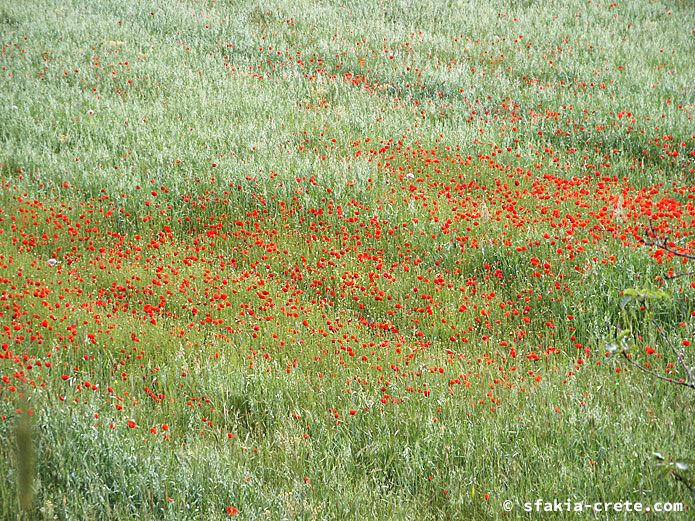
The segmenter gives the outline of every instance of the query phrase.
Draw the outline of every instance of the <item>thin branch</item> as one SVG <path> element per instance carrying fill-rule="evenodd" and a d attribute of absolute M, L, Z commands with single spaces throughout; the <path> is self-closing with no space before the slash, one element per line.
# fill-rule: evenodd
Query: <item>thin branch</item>
<path fill-rule="evenodd" d="M 653 320 L 652 322 L 655 327 L 657 331 L 661 336 L 668 344 L 671 348 L 684 370 L 687 376 L 688 382 L 691 384 L 695 384 L 695 378 L 689 366 L 685 362 L 684 357 L 684 353 L 682 350 L 680 351 L 676 348 L 671 340 L 666 334 L 662 326 L 658 324 Z"/>
<path fill-rule="evenodd" d="M 676 256 L 692 260 L 695 260 L 695 254 L 686 253 L 673 248 L 667 243 L 669 242 L 668 237 L 661 237 L 654 228 L 653 224 L 650 220 L 650 230 L 651 234 L 647 234 L 650 241 L 645 240 L 644 243 L 649 246 L 656 247 L 664 250 Z"/>
<path fill-rule="evenodd" d="M 642 371 L 654 377 L 670 383 L 678 385 L 682 385 L 691 389 L 695 391 L 695 383 L 684 381 L 686 380 L 675 380 L 672 378 L 665 377 L 651 370 L 646 368 L 632 360 L 625 351 L 622 351 L 624 358 L 632 365 L 636 367 Z"/>
<path fill-rule="evenodd" d="M 695 271 L 690 271 L 692 272 L 685 272 L 677 274 L 670 275 L 666 275 L 664 279 L 672 280 L 680 277 L 689 276 L 695 276 Z"/>
<path fill-rule="evenodd" d="M 692 260 L 695 260 L 695 255 L 686 253 L 676 250 L 672 248 L 666 243 L 664 239 L 661 239 L 655 243 L 651 244 L 656 246 L 666 251 L 671 253 L 676 256 Z"/>
<path fill-rule="evenodd" d="M 695 485 L 688 479 L 684 476 L 674 471 L 672 474 L 676 480 L 682 483 L 687 487 L 691 490 L 690 491 L 694 498 L 695 498 Z"/>
<path fill-rule="evenodd" d="M 675 354 L 687 376 L 688 383 L 695 384 L 695 380 L 694 380 L 692 372 L 688 366 L 685 362 L 684 357 L 684 351 L 677 351 L 674 349 Z"/>

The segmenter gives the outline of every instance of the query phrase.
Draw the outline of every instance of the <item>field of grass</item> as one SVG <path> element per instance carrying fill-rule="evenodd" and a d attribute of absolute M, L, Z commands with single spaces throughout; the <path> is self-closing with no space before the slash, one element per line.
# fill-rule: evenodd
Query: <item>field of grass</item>
<path fill-rule="evenodd" d="M 633 512 L 527 512 L 533 501 L 678 503 L 686 510 L 652 517 L 687 520 L 693 515 L 694 397 L 685 367 L 695 362 L 695 286 L 690 259 L 695 251 L 695 77 L 695 9 L 690 1 L 446 1 L 269 1 L 6 0 L 0 8 L 0 518 L 9 520 L 422 519 L 632 519 L 645 517 Z"/>

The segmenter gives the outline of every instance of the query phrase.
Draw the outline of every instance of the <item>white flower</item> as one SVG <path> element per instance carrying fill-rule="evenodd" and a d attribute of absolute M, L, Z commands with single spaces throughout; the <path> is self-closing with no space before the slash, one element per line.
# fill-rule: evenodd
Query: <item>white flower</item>
<path fill-rule="evenodd" d="M 61 262 L 54 258 L 50 258 L 47 262 L 47 263 L 50 267 L 54 267 L 59 264 Z"/>

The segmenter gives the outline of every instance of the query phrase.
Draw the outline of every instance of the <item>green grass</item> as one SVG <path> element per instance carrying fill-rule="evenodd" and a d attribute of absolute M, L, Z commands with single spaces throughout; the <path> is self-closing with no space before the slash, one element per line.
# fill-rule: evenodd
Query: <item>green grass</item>
<path fill-rule="evenodd" d="M 180 1 L 10 2 L 0 5 L 0 325 L 0 516 L 4 519 L 226 519 L 229 511 L 245 519 L 528 519 L 541 516 L 572 519 L 586 514 L 525 512 L 525 502 L 544 501 L 683 503 L 689 511 L 667 517 L 689 518 L 693 491 L 655 462 L 654 451 L 675 462 L 692 459 L 692 390 L 653 378 L 605 351 L 628 328 L 632 359 L 666 378 L 686 378 L 673 349 L 693 364 L 693 286 L 689 263 L 641 242 L 651 225 L 685 255 L 694 253 L 693 161 L 692 7 L 686 2 L 486 2 L 421 4 L 416 2 L 286 2 Z M 628 288 L 663 289 L 668 298 L 626 304 L 621 292 Z M 596 513 L 599 519 L 633 519 L 634 514 Z"/>

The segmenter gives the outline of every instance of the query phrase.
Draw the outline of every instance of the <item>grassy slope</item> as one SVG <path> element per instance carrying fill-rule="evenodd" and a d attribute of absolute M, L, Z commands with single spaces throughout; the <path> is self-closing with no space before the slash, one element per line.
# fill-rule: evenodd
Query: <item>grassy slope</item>
<path fill-rule="evenodd" d="M 390 2 L 250 5 L 230 2 L 119 2 L 8 3 L 0 8 L 3 47 L 0 98 L 1 245 L 5 320 L 24 327 L 29 339 L 7 332 L 10 355 L 1 360 L 3 410 L 0 508 L 6 518 L 15 514 L 18 457 L 13 449 L 16 395 L 28 391 L 35 413 L 36 519 L 173 519 L 224 518 L 230 505 L 247 518 L 501 518 L 505 498 L 517 504 L 509 519 L 521 516 L 520 503 L 538 498 L 601 501 L 692 501 L 686 489 L 651 464 L 651 451 L 687 457 L 692 437 L 692 396 L 602 358 L 617 324 L 621 288 L 660 282 L 664 271 L 633 239 L 647 207 L 663 230 L 687 240 L 692 223 L 692 85 L 688 72 L 693 46 L 688 3 L 633 2 L 616 7 L 592 2 L 556 2 L 551 10 L 529 2 L 427 6 Z M 684 320 L 693 310 L 688 279 L 667 283 L 674 301 L 656 308 L 674 340 L 693 337 Z M 652 329 L 641 325 L 639 342 L 668 350 Z M 56 317 L 53 331 L 36 325 L 50 313 Z M 177 293 L 153 282 L 163 272 Z M 64 262 L 52 271 L 44 263 L 54 255 Z M 441 229 L 451 217 L 454 233 Z"/>

